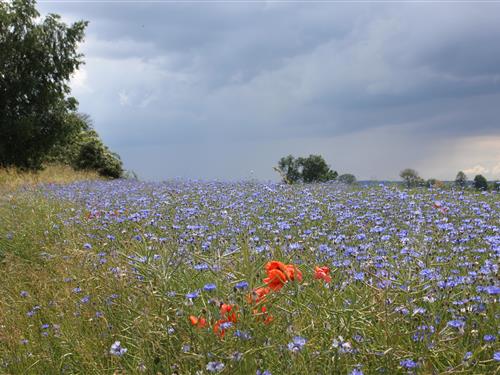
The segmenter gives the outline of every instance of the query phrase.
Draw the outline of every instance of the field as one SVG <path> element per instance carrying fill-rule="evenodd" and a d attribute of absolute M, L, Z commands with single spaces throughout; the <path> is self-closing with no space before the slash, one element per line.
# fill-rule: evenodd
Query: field
<path fill-rule="evenodd" d="M 449 190 L 405 190 L 390 186 L 351 188 L 335 184 L 292 186 L 251 182 L 238 183 L 173 181 L 162 183 L 93 180 L 63 184 L 21 185 L 0 191 L 0 374 L 210 374 L 500 374 L 500 287 L 499 276 L 500 236 L 499 227 L 500 203 L 499 194 Z"/>

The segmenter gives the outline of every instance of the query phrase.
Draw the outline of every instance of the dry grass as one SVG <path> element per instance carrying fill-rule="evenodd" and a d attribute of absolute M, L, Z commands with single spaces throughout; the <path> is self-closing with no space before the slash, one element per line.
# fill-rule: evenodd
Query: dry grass
<path fill-rule="evenodd" d="M 71 167 L 63 165 L 49 165 L 43 171 L 33 172 L 20 171 L 14 168 L 4 169 L 0 169 L 0 191 L 6 191 L 13 190 L 21 186 L 33 186 L 44 183 L 65 184 L 85 180 L 92 180 L 103 179 L 96 172 L 90 171 L 74 171 Z"/>

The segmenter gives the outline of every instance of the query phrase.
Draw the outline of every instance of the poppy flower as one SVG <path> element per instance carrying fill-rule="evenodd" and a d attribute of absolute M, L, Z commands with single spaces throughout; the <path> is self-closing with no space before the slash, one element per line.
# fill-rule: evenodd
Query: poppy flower
<path fill-rule="evenodd" d="M 190 323 L 198 328 L 203 328 L 207 326 L 207 322 L 205 318 L 203 317 L 201 317 L 199 318 L 192 315 L 189 316 Z"/>
<path fill-rule="evenodd" d="M 268 271 L 268 277 L 263 280 L 268 286 L 270 289 L 276 291 L 276 290 L 280 290 L 283 286 L 288 280 L 286 275 L 279 269 L 272 269 Z"/>
<path fill-rule="evenodd" d="M 257 309 L 253 310 L 253 314 L 257 316 L 258 317 L 262 318 L 263 323 L 267 325 L 268 324 L 270 324 L 273 320 L 274 319 L 272 315 L 270 315 L 265 306 L 262 306 L 259 312 L 259 309 Z"/>
<path fill-rule="evenodd" d="M 269 277 L 272 270 L 278 270 L 285 275 L 287 280 L 293 281 L 295 280 L 302 281 L 302 274 L 298 268 L 294 265 L 290 264 L 286 265 L 279 261 L 271 261 L 264 265 Z"/>
<path fill-rule="evenodd" d="M 320 267 L 316 266 L 315 269 L 314 279 L 322 279 L 327 283 L 329 283 L 331 281 L 331 277 L 330 274 L 329 276 L 330 270 L 328 267 L 324 266 Z"/>
<path fill-rule="evenodd" d="M 303 279 L 301 271 L 294 265 L 290 264 L 286 266 L 288 279 L 292 281 L 298 280 L 296 281 L 302 282 Z"/>
<path fill-rule="evenodd" d="M 247 302 L 250 303 L 258 303 L 265 299 L 266 295 L 270 293 L 271 289 L 268 287 L 260 287 L 262 288 L 257 288 L 252 291 L 252 293 L 247 296 Z"/>
<path fill-rule="evenodd" d="M 220 307 L 220 315 L 225 318 L 229 321 L 232 322 L 236 322 L 237 320 L 237 316 L 235 312 L 236 308 L 233 306 L 228 304 L 222 303 Z"/>

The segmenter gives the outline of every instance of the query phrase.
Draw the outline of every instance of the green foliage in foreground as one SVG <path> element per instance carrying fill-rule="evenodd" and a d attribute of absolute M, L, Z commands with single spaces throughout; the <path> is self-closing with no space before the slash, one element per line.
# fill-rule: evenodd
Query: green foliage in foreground
<path fill-rule="evenodd" d="M 208 374 L 211 362 L 224 363 L 223 374 L 254 374 L 268 369 L 273 374 L 347 374 L 358 368 L 365 374 L 445 373 L 450 374 L 497 374 L 499 366 L 491 356 L 500 349 L 499 341 L 484 342 L 484 335 L 497 334 L 500 310 L 496 297 L 482 295 L 484 306 L 474 313 L 474 296 L 478 296 L 474 285 L 462 284 L 455 288 L 436 289 L 435 281 L 418 277 L 423 269 L 439 270 L 444 278 L 454 278 L 465 262 L 475 261 L 472 270 L 478 273 L 489 261 L 484 238 L 495 236 L 495 214 L 499 209 L 497 196 L 470 193 L 428 192 L 409 192 L 396 204 L 386 198 L 398 199 L 400 192 L 378 189 L 335 191 L 325 185 L 307 185 L 307 199 L 302 187 L 270 188 L 252 185 L 150 185 L 134 182 L 79 184 L 70 188 L 26 190 L 0 197 L 0 270 L 2 274 L 0 309 L 0 371 L 9 374 L 120 374 Z M 248 290 L 262 286 L 264 264 L 272 258 L 297 265 L 305 276 L 302 283 L 289 282 L 281 291 L 270 294 L 265 304 L 275 320 L 266 326 L 247 299 Z M 238 322 L 221 340 L 210 328 L 198 329 L 189 324 L 188 315 L 204 315 L 210 323 L 220 318 L 219 302 L 238 305 Z M 467 220 L 482 228 L 482 236 L 469 239 L 465 246 L 449 241 L 449 232 L 437 224 L 461 226 Z M 326 264 L 329 251 L 335 251 L 352 264 L 331 266 L 332 284 L 313 278 L 314 266 Z M 384 257 L 388 269 L 399 275 L 390 289 L 382 285 L 390 280 L 377 272 L 377 258 L 390 251 L 399 258 Z M 378 242 L 381 235 L 371 229 L 380 228 L 382 216 L 398 229 L 388 242 Z M 361 279 L 355 252 L 374 241 L 376 245 L 365 248 L 373 264 L 367 263 Z M 281 222 L 301 223 L 283 231 L 267 229 L 265 215 L 274 216 L 273 229 Z M 464 331 L 447 325 L 458 314 L 467 317 Z M 438 198 L 452 207 L 446 217 L 431 204 Z M 110 346 L 117 340 L 128 351 L 121 356 L 110 355 Z M 308 339 L 300 350 L 288 350 L 295 335 Z M 350 210 L 365 218 L 356 224 L 339 213 Z M 351 242 L 344 250 L 329 235 L 336 237 L 341 233 Z M 408 243 L 402 243 L 395 234 L 410 229 Z M 409 371 L 401 363 L 409 358 L 419 365 Z M 235 288 L 241 280 L 249 283 L 247 291 Z M 215 235 L 207 249 L 206 230 Z M 216 285 L 216 291 L 202 290 L 208 282 Z M 185 295 L 199 290 L 199 297 L 189 300 Z M 362 227 L 367 229 L 367 238 L 357 237 Z M 331 250 L 316 251 L 327 242 Z M 490 284 L 491 274 L 479 280 Z M 433 325 L 432 333 L 420 327 Z M 268 251 L 259 248 L 268 242 Z"/>

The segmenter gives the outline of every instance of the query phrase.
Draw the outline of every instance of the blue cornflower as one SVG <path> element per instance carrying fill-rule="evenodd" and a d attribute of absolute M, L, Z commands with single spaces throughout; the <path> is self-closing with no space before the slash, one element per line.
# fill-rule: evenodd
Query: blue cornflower
<path fill-rule="evenodd" d="M 249 332 L 238 330 L 237 329 L 234 333 L 234 337 L 235 336 L 243 340 L 247 340 L 251 339 L 251 336 Z"/>
<path fill-rule="evenodd" d="M 353 369 L 351 373 L 348 375 L 363 375 L 363 373 L 361 369 L 357 368 Z"/>
<path fill-rule="evenodd" d="M 244 281 L 241 281 L 235 284 L 235 286 L 236 289 L 242 289 L 240 290 L 247 289 L 249 285 L 248 282 Z"/>
<path fill-rule="evenodd" d="M 499 352 L 495 352 L 493 355 L 493 359 L 496 361 L 500 361 L 500 350 Z"/>
<path fill-rule="evenodd" d="M 110 350 L 110 354 L 113 355 L 121 357 L 122 356 L 127 352 L 127 348 L 122 347 L 120 341 L 115 341 L 111 346 Z"/>
<path fill-rule="evenodd" d="M 28 296 L 30 294 L 26 291 L 21 291 L 20 294 L 20 296 L 24 298 Z"/>
<path fill-rule="evenodd" d="M 472 357 L 473 353 L 469 351 L 467 352 L 466 352 L 464 356 L 463 361 L 467 361 Z"/>
<path fill-rule="evenodd" d="M 199 295 L 199 291 L 193 291 L 195 292 L 191 292 L 187 294 L 186 293 L 186 298 L 193 299 L 198 297 Z"/>
<path fill-rule="evenodd" d="M 354 279 L 358 281 L 363 281 L 365 276 L 364 272 L 356 272 L 354 275 Z"/>
<path fill-rule="evenodd" d="M 203 289 L 206 291 L 214 291 L 216 289 L 216 285 L 212 283 L 207 283 L 209 284 L 204 285 Z"/>
<path fill-rule="evenodd" d="M 500 294 L 500 287 L 492 285 L 487 287 L 486 286 L 485 290 L 488 294 L 492 295 L 496 295 Z"/>
<path fill-rule="evenodd" d="M 272 375 L 272 373 L 268 370 L 260 371 L 262 370 L 257 370 L 256 373 L 256 375 Z"/>
<path fill-rule="evenodd" d="M 307 339 L 300 336 L 295 336 L 292 341 L 288 345 L 288 349 L 293 352 L 297 352 L 301 350 L 305 345 L 307 341 Z"/>
<path fill-rule="evenodd" d="M 209 268 L 208 264 L 204 263 L 199 264 L 193 266 L 194 269 L 199 271 L 208 270 Z"/>
<path fill-rule="evenodd" d="M 91 249 L 92 247 L 92 245 L 90 243 L 86 243 L 82 246 L 86 249 Z"/>
<path fill-rule="evenodd" d="M 465 322 L 461 320 L 452 320 L 447 322 L 447 325 L 451 327 L 461 329 L 465 326 Z"/>
<path fill-rule="evenodd" d="M 229 329 L 234 324 L 231 322 L 224 322 L 219 325 L 219 329 L 222 331 Z"/>
<path fill-rule="evenodd" d="M 48 324 L 42 324 L 41 327 L 43 329 L 47 329 L 51 326 Z"/>
<path fill-rule="evenodd" d="M 484 334 L 483 340 L 487 342 L 492 342 L 496 340 L 496 336 L 491 334 L 486 334 L 485 336 Z"/>
<path fill-rule="evenodd" d="M 220 372 L 224 369 L 225 365 L 222 362 L 212 361 L 208 363 L 206 367 L 207 371 L 212 372 Z"/>
<path fill-rule="evenodd" d="M 81 297 L 80 303 L 85 304 L 87 304 L 90 300 L 90 296 L 86 295 L 88 296 L 86 296 L 82 298 Z"/>
<path fill-rule="evenodd" d="M 401 361 L 400 360 L 400 365 L 405 368 L 408 369 L 412 369 L 416 367 L 417 367 L 417 363 L 411 359 L 405 359 Z"/>

